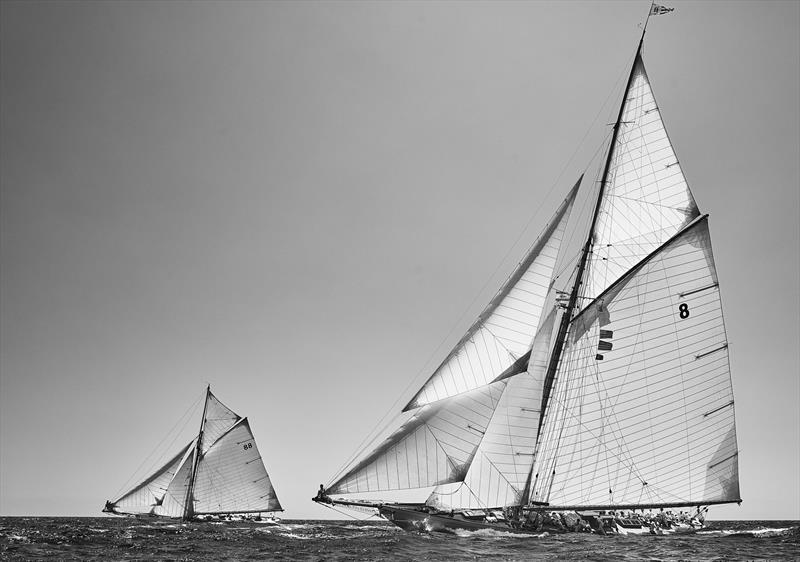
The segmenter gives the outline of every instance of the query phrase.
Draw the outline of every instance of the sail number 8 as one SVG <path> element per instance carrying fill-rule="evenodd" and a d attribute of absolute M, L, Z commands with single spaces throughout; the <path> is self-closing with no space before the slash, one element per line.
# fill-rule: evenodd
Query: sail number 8
<path fill-rule="evenodd" d="M 251 444 L 253 443 L 247 443 L 243 445 L 243 449 L 246 450 L 251 449 L 253 445 Z"/>
<path fill-rule="evenodd" d="M 681 303 L 678 308 L 679 312 L 679 316 L 681 319 L 685 319 L 689 317 L 690 315 L 689 311 L 688 304 L 684 303 Z"/>

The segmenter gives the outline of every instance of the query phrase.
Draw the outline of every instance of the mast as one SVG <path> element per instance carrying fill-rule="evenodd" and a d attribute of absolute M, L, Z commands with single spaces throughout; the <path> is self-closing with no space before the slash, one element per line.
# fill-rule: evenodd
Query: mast
<path fill-rule="evenodd" d="M 200 457 L 202 450 L 202 439 L 204 431 L 207 411 L 210 394 L 210 383 L 207 386 L 204 408 L 195 448 L 192 467 L 182 520 L 190 520 L 194 514 L 193 497 L 194 488 Z"/>
<path fill-rule="evenodd" d="M 553 350 L 543 384 L 543 388 L 539 422 L 537 434 L 540 434 L 549 403 L 550 395 L 558 366 L 560 362 L 569 327 L 577 302 L 588 260 L 594 242 L 596 225 L 607 183 L 609 170 L 618 136 L 627 97 L 634 78 L 637 62 L 640 57 L 649 14 L 645 24 L 637 49 L 622 98 L 617 118 L 613 127 L 612 136 L 604 166 L 591 223 L 586 241 L 583 247 L 575 278 L 566 307 L 562 314 Z M 531 472 L 528 477 L 521 499 L 523 503 L 530 497 L 535 461 L 531 463 Z M 538 452 L 540 440 L 538 438 L 534 454 L 534 460 Z"/>
<path fill-rule="evenodd" d="M 628 79 L 614 126 L 595 206 L 587 239 L 584 245 L 578 267 L 576 276 L 566 308 L 563 312 L 554 348 L 545 378 L 541 409 L 542 414 L 546 411 L 556 371 L 559 364 L 571 318 L 579 297 L 579 293 L 588 260 L 594 241 L 596 224 L 607 182 L 610 167 L 626 101 L 634 76 L 637 61 L 640 57 L 644 36 L 643 31 Z M 544 416 L 543 414 L 538 425 L 540 431 Z"/>

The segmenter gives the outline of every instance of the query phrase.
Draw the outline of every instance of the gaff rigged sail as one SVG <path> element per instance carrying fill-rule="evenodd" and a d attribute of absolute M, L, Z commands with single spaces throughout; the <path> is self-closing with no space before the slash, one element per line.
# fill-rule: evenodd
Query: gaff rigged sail
<path fill-rule="evenodd" d="M 257 447 L 248 422 L 219 401 L 207 388 L 203 419 L 198 436 L 165 464 L 142 482 L 112 502 L 108 502 L 104 511 L 119 514 L 149 514 L 166 517 L 187 519 L 199 514 L 243 513 L 282 511 L 281 507 Z"/>

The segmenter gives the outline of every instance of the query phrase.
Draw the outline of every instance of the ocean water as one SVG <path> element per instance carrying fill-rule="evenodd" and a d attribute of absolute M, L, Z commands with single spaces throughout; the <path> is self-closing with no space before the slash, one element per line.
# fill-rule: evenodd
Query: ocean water
<path fill-rule="evenodd" d="M 453 534 L 409 533 L 382 521 L 284 521 L 278 527 L 248 522 L 185 523 L 155 520 L 140 520 L 108 517 L 88 518 L 5 517 L 0 520 L 0 560 L 54 560 L 109 561 L 153 560 L 194 561 L 217 560 L 249 561 L 262 560 L 446 560 L 587 560 L 598 561 L 681 560 L 800 560 L 800 521 L 713 521 L 703 530 L 692 534 L 659 536 L 605 536 L 574 534 L 530 536 L 490 531 Z"/>

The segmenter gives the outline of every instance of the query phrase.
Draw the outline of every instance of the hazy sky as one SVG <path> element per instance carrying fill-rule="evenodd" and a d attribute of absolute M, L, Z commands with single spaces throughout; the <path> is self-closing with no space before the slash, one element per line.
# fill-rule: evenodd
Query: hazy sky
<path fill-rule="evenodd" d="M 507 275 L 594 153 L 618 106 L 617 89 L 632 61 L 648 2 L 92 2 L 3 2 L 0 6 L 0 514 L 97 515 L 210 383 L 222 401 L 249 419 L 287 518 L 337 516 L 310 501 L 396 400 L 411 395 L 459 338 Z M 672 2 L 676 12 L 650 20 L 644 58 L 666 125 L 699 207 L 708 212 L 728 328 L 740 452 L 741 506 L 717 507 L 713 519 L 800 519 L 800 256 L 800 2 Z M 199 412 L 185 431 L 197 431 Z"/>

